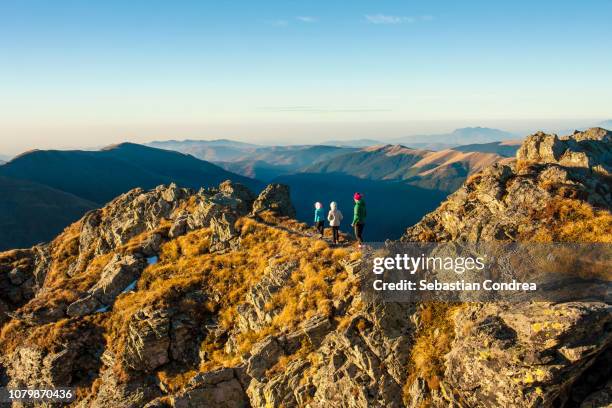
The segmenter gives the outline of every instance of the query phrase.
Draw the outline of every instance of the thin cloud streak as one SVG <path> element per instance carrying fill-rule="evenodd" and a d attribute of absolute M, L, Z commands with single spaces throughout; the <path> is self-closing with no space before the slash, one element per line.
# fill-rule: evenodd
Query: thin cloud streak
<path fill-rule="evenodd" d="M 383 108 L 367 108 L 363 107 L 347 108 L 334 108 L 314 106 L 270 106 L 266 107 L 258 107 L 257 110 L 271 112 L 285 112 L 308 113 L 347 113 L 364 112 L 362 113 L 371 112 L 391 112 L 391 109 Z"/>
<path fill-rule="evenodd" d="M 307 23 L 314 23 L 318 21 L 318 18 L 310 16 L 297 16 L 296 19 L 302 22 Z"/>
<path fill-rule="evenodd" d="M 272 20 L 267 22 L 267 24 L 278 27 L 284 27 L 289 25 L 289 22 L 286 20 L 282 19 L 278 19 L 276 20 Z"/>
<path fill-rule="evenodd" d="M 387 15 L 379 13 L 380 14 L 373 14 L 365 15 L 366 20 L 370 23 L 375 24 L 392 24 L 411 23 L 416 20 L 412 17 L 403 16 Z"/>
<path fill-rule="evenodd" d="M 432 15 L 425 15 L 417 17 L 409 16 L 402 16 L 390 15 L 380 13 L 376 14 L 372 14 L 364 15 L 368 23 L 375 24 L 393 24 L 414 23 L 418 21 L 430 21 L 434 19 Z"/>

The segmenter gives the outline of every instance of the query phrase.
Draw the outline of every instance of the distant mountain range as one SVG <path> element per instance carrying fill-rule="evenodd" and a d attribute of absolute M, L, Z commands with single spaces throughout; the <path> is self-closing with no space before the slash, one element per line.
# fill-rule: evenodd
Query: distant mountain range
<path fill-rule="evenodd" d="M 448 193 L 458 188 L 468 175 L 487 165 L 514 156 L 519 142 L 495 140 L 501 138 L 515 138 L 512 134 L 495 129 L 481 128 L 464 128 L 445 135 L 414 136 L 414 145 L 425 146 L 429 148 L 411 148 L 395 144 L 386 145 L 372 139 L 363 139 L 351 141 L 328 141 L 325 145 L 303 146 L 259 146 L 243 143 L 234 143 L 228 140 L 155 142 L 155 146 L 174 149 L 212 159 L 218 165 L 229 171 L 266 182 L 277 182 L 289 185 L 299 219 L 310 223 L 313 201 L 336 201 L 346 210 L 350 211 L 352 194 L 356 191 L 361 191 L 369 197 L 369 210 L 378 221 L 369 226 L 369 239 L 382 239 L 399 236 L 402 231 L 396 226 L 414 222 L 444 199 Z M 482 139 L 488 143 L 474 143 L 456 146 L 459 141 L 471 142 Z M 365 148 L 350 146 L 369 145 Z M 222 157 L 228 160 L 214 160 Z"/>
<path fill-rule="evenodd" d="M 238 160 L 247 154 L 253 152 L 260 146 L 252 144 L 234 141 L 226 139 L 219 139 L 215 140 L 189 140 L 179 141 L 175 140 L 163 141 L 156 141 L 145 144 L 148 146 L 161 149 L 177 151 L 182 153 L 189 154 L 202 160 L 213 161 L 233 161 Z"/>
<path fill-rule="evenodd" d="M 245 154 L 244 158 L 231 162 L 217 162 L 215 163 L 229 171 L 264 181 L 270 181 L 276 177 L 285 174 L 298 172 L 313 163 L 324 160 L 331 160 L 335 157 L 359 150 L 354 148 L 315 145 L 317 146 L 285 146 L 265 147 L 257 149 L 251 153 Z"/>
<path fill-rule="evenodd" d="M 482 127 L 468 127 L 456 129 L 450 133 L 417 135 L 391 139 L 364 139 L 330 140 L 310 146 L 301 145 L 291 146 L 265 146 L 223 139 L 211 140 L 183 140 L 156 141 L 145 144 L 148 146 L 157 148 L 177 151 L 192 155 L 203 160 L 215 162 L 232 162 L 250 160 L 267 160 L 261 157 L 284 152 L 292 152 L 297 153 L 308 147 L 316 147 L 329 146 L 339 148 L 360 148 L 378 145 L 391 144 L 401 144 L 410 147 L 431 150 L 441 150 L 461 145 L 486 143 L 502 141 L 516 138 L 515 134 L 497 129 Z"/>
<path fill-rule="evenodd" d="M 231 141 L 223 139 L 207 141 L 195 141 L 191 140 L 181 141 L 156 142 L 148 143 L 147 146 L 176 151 L 194 156 L 202 160 L 214 162 L 226 168 L 233 168 L 242 169 L 246 172 L 257 166 L 257 162 L 264 162 L 270 166 L 278 167 L 279 171 L 294 171 L 317 160 L 328 158 L 357 149 L 339 146 L 317 145 L 264 146 Z"/>
<path fill-rule="evenodd" d="M 498 154 L 494 145 L 485 147 L 478 145 L 473 145 L 472 150 L 460 150 L 448 149 L 436 152 L 432 151 L 412 149 L 399 145 L 388 145 L 365 148 L 359 151 L 345 154 L 330 160 L 321 161 L 304 169 L 305 173 L 316 173 L 339 174 L 354 176 L 362 179 L 394 181 L 401 181 L 411 185 L 432 189 L 450 192 L 456 190 L 468 175 L 493 163 L 500 161 L 511 154 L 506 155 Z M 509 153 L 513 150 L 507 145 L 497 151 Z"/>
<path fill-rule="evenodd" d="M 611 120 L 607 120 L 602 122 L 597 125 L 605 129 L 612 130 L 612 118 Z"/>
<path fill-rule="evenodd" d="M 407 136 L 391 140 L 395 144 L 401 144 L 410 147 L 419 147 L 423 148 L 427 145 L 432 146 L 436 144 L 442 144 L 445 148 L 456 146 L 470 144 L 479 144 L 502 141 L 516 138 L 516 135 L 506 131 L 498 129 L 483 127 L 468 127 L 455 130 L 449 133 L 441 134 L 431 134 Z"/>
<path fill-rule="evenodd" d="M 368 147 L 368 146 L 384 144 L 381 140 L 367 139 L 356 139 L 354 140 L 335 140 L 325 141 L 320 144 L 323 145 L 343 147 Z"/>
<path fill-rule="evenodd" d="M 227 179 L 243 183 L 256 192 L 263 187 L 263 182 L 280 182 L 290 185 L 299 219 L 310 222 L 313 201 L 337 201 L 345 211 L 350 211 L 352 194 L 358 190 L 367 195 L 370 214 L 377 220 L 368 226 L 369 239 L 397 238 L 402 232 L 398 226 L 414 223 L 424 214 L 437 206 L 442 199 L 461 184 L 469 174 L 487 165 L 514 155 L 517 145 L 512 142 L 495 141 L 482 144 L 471 144 L 436 151 L 381 144 L 365 147 L 351 147 L 378 141 L 366 139 L 350 142 L 329 142 L 337 145 L 263 146 L 223 139 L 208 141 L 159 141 L 144 145 L 125 143 L 94 151 L 35 150 L 20 155 L 0 166 L 2 190 L 11 200 L 3 200 L 0 221 L 4 235 L 0 235 L 0 249 L 30 245 L 50 238 L 89 209 L 99 207 L 118 195 L 135 187 L 147 189 L 174 182 L 183 187 L 197 188 L 216 185 Z M 459 140 L 489 140 L 506 134 L 493 129 L 471 128 L 454 131 L 451 137 L 438 136 L 423 144 L 445 147 Z"/>
<path fill-rule="evenodd" d="M 118 195 L 136 187 L 149 188 L 174 182 L 184 187 L 197 188 L 214 186 L 227 179 L 245 184 L 255 191 L 259 191 L 264 185 L 259 181 L 229 172 L 220 167 L 192 156 L 130 143 L 125 143 L 97 151 L 32 151 L 21 155 L 0 167 L 0 175 L 3 179 L 3 192 L 16 193 L 9 199 L 3 199 L 0 215 L 0 225 L 5 226 L 3 230 L 4 236 L 0 237 L 0 249 L 10 248 L 14 245 L 27 246 L 54 236 L 71 221 L 80 217 L 89 209 L 100 206 Z M 8 239 L 15 235 L 15 240 Z"/>

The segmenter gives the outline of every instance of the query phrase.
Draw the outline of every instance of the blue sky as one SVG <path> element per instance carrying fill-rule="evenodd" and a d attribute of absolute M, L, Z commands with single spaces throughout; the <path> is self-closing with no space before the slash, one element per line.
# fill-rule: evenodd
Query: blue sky
<path fill-rule="evenodd" d="M 430 131 L 443 131 L 459 125 L 486 125 L 520 129 L 577 121 L 603 120 L 612 116 L 612 1 L 282 1 L 55 1 L 3 0 L 0 4 L 0 153 L 11 153 L 35 147 L 97 146 L 128 139 L 138 141 L 166 138 L 204 138 L 227 137 L 252 141 L 293 143 L 351 137 L 388 137 Z"/>

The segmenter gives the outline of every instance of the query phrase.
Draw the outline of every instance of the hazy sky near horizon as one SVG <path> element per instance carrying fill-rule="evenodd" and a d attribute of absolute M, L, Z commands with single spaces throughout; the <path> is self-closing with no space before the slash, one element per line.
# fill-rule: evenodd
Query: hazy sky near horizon
<path fill-rule="evenodd" d="M 612 1 L 602 1 L 337 1 L 179 1 L 141 0 L 71 1 L 3 0 L 0 4 L 0 153 L 12 154 L 31 148 L 100 146 L 125 140 L 138 141 L 192 138 L 233 138 L 254 142 L 304 143 L 340 138 L 385 138 L 425 132 L 447 131 L 455 127 L 471 125 L 503 127 L 513 131 L 574 123 L 590 123 L 612 117 L 612 51 Z"/>

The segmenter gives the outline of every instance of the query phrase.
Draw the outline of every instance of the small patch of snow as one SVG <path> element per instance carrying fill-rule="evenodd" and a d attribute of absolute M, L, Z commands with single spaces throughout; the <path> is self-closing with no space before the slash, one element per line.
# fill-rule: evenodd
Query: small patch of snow
<path fill-rule="evenodd" d="M 107 305 L 105 305 L 103 306 L 98 309 L 93 312 L 95 313 L 101 313 L 105 312 L 109 310 L 109 306 Z"/>
<path fill-rule="evenodd" d="M 121 293 L 126 293 L 134 290 L 136 286 L 137 282 L 137 280 L 135 280 L 129 284 Z"/>

